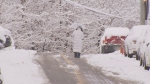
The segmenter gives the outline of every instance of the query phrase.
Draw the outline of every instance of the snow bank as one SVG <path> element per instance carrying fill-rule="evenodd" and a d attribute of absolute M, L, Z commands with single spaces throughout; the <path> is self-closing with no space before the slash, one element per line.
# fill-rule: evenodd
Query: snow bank
<path fill-rule="evenodd" d="M 119 53 L 119 51 L 116 52 L 108 54 L 94 54 L 88 55 L 80 56 L 86 59 L 88 63 L 92 65 L 97 67 L 101 67 L 103 72 L 108 75 L 111 76 L 119 77 L 120 79 L 120 77 L 124 79 L 131 80 L 139 81 L 144 84 L 150 84 L 150 71 L 145 71 L 143 67 L 140 67 L 140 64 L 138 60 L 137 62 L 135 58 L 130 59 L 132 58 L 129 58 L 123 56 L 123 55 Z"/>
<path fill-rule="evenodd" d="M 34 55 L 36 52 L 37 51 L 21 50 L 14 50 L 16 49 L 11 50 L 7 48 L 8 49 L 2 50 L 0 52 L 0 65 L 2 73 L 4 80 L 4 84 L 44 84 L 44 79 L 42 79 L 41 75 L 41 71 L 39 71 L 39 66 L 35 63 L 33 59 L 34 59 Z"/>

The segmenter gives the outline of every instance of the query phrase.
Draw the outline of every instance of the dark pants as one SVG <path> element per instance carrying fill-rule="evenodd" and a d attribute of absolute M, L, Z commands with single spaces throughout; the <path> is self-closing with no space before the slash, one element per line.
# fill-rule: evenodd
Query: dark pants
<path fill-rule="evenodd" d="M 74 57 L 76 58 L 80 58 L 80 53 L 78 52 L 74 52 Z"/>

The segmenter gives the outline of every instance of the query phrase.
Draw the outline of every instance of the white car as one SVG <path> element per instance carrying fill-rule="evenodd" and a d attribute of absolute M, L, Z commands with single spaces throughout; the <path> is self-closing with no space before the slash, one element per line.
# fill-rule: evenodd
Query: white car
<path fill-rule="evenodd" d="M 146 31 L 147 33 L 148 28 L 150 28 L 150 25 L 145 25 L 141 28 L 143 29 L 140 35 L 137 40 L 136 45 L 136 52 L 137 50 L 136 60 L 140 60 L 140 53 L 141 55 L 140 49 L 142 48 L 139 48 L 143 45 L 142 44 L 145 37 Z"/>
<path fill-rule="evenodd" d="M 149 70 L 150 64 L 150 38 L 149 40 L 150 36 L 150 29 L 149 27 L 145 33 L 143 41 L 141 44 L 140 49 L 140 66 L 143 65 L 146 70 Z"/>
<path fill-rule="evenodd" d="M 0 71 L 0 84 L 4 84 L 3 83 L 4 80 L 1 72 L 1 68 Z"/>
<path fill-rule="evenodd" d="M 8 29 L 4 29 L 4 28 L 0 26 L 0 49 L 6 48 L 7 47 L 14 46 L 14 41 L 11 35 L 11 33 Z"/>
<path fill-rule="evenodd" d="M 100 42 L 100 52 L 103 53 L 110 53 L 120 49 L 122 42 L 124 42 L 125 37 L 129 34 L 129 29 L 128 28 L 116 27 L 112 27 L 110 28 L 106 28 L 103 35 L 102 36 Z"/>
<path fill-rule="evenodd" d="M 127 36 L 124 42 L 125 54 L 125 55 L 129 55 L 127 56 L 131 58 L 134 56 L 132 55 L 137 55 L 136 44 L 137 40 L 139 37 L 143 29 L 144 26 L 145 28 L 145 25 L 139 25 L 137 26 L 133 26 L 130 31 L 129 35 Z"/>

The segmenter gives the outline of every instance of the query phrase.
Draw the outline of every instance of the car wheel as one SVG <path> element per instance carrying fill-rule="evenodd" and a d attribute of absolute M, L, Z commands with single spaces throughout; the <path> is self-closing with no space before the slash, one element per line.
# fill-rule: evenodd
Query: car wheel
<path fill-rule="evenodd" d="M 125 58 L 127 56 L 126 52 L 124 52 Z"/>
<path fill-rule="evenodd" d="M 141 58 L 140 61 L 140 66 L 142 66 L 142 62 L 143 63 Z"/>
<path fill-rule="evenodd" d="M 147 67 L 146 62 L 145 56 L 144 58 L 144 68 L 145 70 L 149 70 L 149 67 Z"/>
<path fill-rule="evenodd" d="M 139 55 L 138 59 L 140 60 L 141 59 Z"/>
<path fill-rule="evenodd" d="M 138 55 L 137 53 L 136 56 L 136 60 L 139 60 Z"/>
<path fill-rule="evenodd" d="M 125 58 L 127 55 L 127 54 L 125 50 L 125 49 L 124 47 L 124 52 Z"/>
<path fill-rule="evenodd" d="M 3 84 L 3 82 L 0 78 L 0 84 Z"/>
<path fill-rule="evenodd" d="M 136 54 L 136 60 L 138 60 L 138 56 Z"/>
<path fill-rule="evenodd" d="M 128 57 L 131 58 L 133 57 L 133 54 L 128 54 Z"/>
<path fill-rule="evenodd" d="M 138 50 L 137 55 L 137 60 L 140 60 L 140 50 Z"/>
<path fill-rule="evenodd" d="M 104 54 L 104 48 L 103 50 L 104 47 L 102 45 L 101 50 L 102 54 Z"/>
<path fill-rule="evenodd" d="M 133 57 L 133 54 L 129 54 L 129 50 L 127 48 L 128 53 L 128 57 L 131 58 Z"/>

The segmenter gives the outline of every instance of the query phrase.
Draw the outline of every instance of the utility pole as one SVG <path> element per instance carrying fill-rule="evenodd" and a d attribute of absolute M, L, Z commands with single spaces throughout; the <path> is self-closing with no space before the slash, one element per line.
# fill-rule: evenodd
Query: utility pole
<path fill-rule="evenodd" d="M 145 11 L 144 0 L 140 0 L 140 23 L 141 25 L 145 25 Z"/>
<path fill-rule="evenodd" d="M 148 20 L 149 6 L 149 0 L 140 0 L 140 24 L 143 25 L 147 25 L 148 24 Z"/>
<path fill-rule="evenodd" d="M 61 18 L 62 8 L 62 0 L 59 0 L 59 4 L 60 16 L 59 17 Z M 62 28 L 62 21 L 60 18 L 60 28 Z"/>

